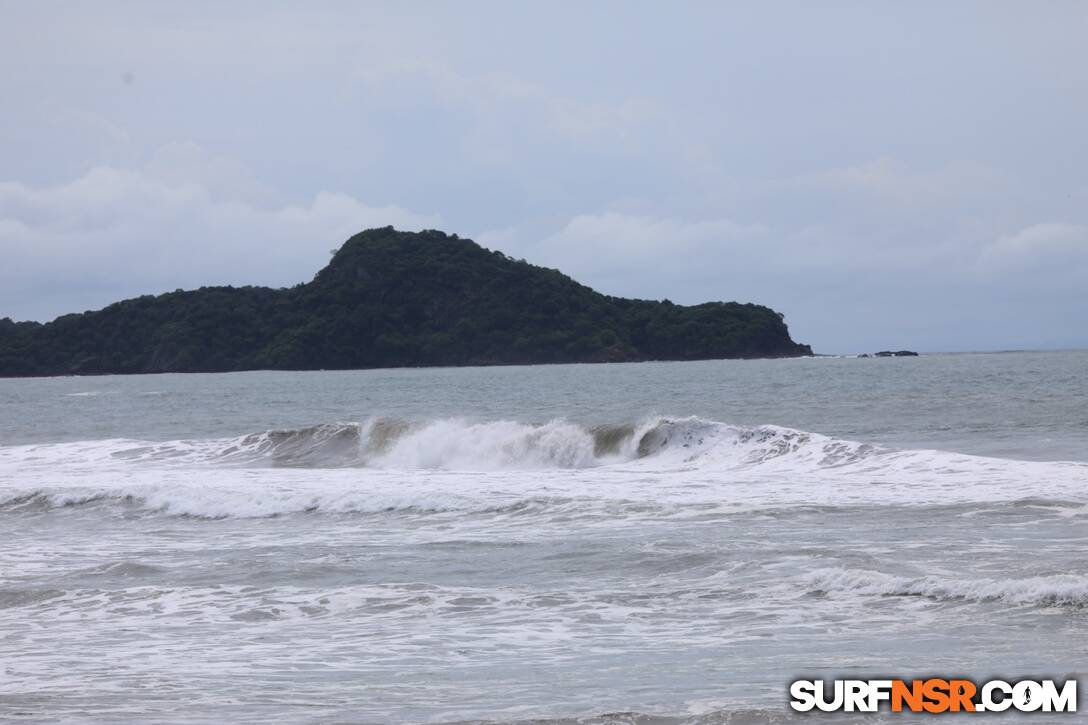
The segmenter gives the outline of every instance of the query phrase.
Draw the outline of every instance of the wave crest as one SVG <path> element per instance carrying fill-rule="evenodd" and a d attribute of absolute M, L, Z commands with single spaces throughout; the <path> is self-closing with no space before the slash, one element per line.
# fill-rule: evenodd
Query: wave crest
<path fill-rule="evenodd" d="M 582 469 L 662 456 L 689 462 L 701 457 L 741 466 L 755 465 L 785 456 L 801 456 L 817 466 L 843 465 L 879 451 L 876 447 L 776 426 L 741 427 L 693 417 L 689 418 L 655 418 L 635 423 L 583 425 L 563 420 L 534 424 L 510 421 L 473 422 L 460 419 L 444 419 L 421 422 L 376 417 L 363 423 L 331 423 L 286 430 L 272 430 L 225 440 L 150 443 L 128 442 L 110 452 L 112 458 L 135 461 L 190 462 L 318 468 L 364 467 L 418 470 Z"/>

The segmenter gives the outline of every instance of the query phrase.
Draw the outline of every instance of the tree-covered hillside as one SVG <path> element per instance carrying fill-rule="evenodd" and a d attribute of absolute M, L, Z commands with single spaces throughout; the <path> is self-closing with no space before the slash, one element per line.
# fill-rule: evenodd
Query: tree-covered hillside
<path fill-rule="evenodd" d="M 528 264 L 485 249 L 471 241 L 437 231 L 410 233 L 387 228 L 366 230 L 348 240 L 311 282 L 288 289 L 213 287 L 124 300 L 97 311 L 63 316 L 45 324 L 0 319 L 0 375 L 234 371 L 252 369 L 335 369 L 412 366 L 697 359 L 810 355 L 809 347 L 792 342 L 780 314 L 760 305 L 714 302 L 693 306 L 604 296 L 556 271 Z"/>

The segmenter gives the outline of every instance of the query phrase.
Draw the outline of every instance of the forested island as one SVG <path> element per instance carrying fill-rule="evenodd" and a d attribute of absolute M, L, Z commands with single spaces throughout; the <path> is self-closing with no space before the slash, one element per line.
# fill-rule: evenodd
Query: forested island
<path fill-rule="evenodd" d="M 670 302 L 618 298 L 601 294 L 554 269 L 535 266 L 442 231 L 404 232 L 387 227 L 367 230 L 349 239 L 312 281 L 291 288 L 211 287 L 124 300 L 97 311 L 65 315 L 45 324 L 0 319 L 0 376 L 238 371 L 260 369 L 302 370 L 392 367 L 671 360 L 799 356 L 812 354 L 809 346 L 793 342 L 781 315 L 766 306 L 723 301 L 681 307 Z"/>

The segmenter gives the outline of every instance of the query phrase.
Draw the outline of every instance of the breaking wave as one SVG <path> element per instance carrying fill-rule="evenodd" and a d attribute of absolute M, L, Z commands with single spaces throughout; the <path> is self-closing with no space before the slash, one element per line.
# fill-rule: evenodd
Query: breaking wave
<path fill-rule="evenodd" d="M 1009 461 L 934 450 L 895 450 L 772 425 L 746 427 L 693 418 L 661 418 L 616 425 L 583 425 L 559 419 L 538 425 L 507 421 L 474 422 L 454 418 L 421 422 L 379 417 L 360 423 L 332 423 L 287 430 L 272 430 L 233 438 L 152 442 L 116 439 L 0 448 L 0 514 L 101 510 L 111 515 L 167 514 L 205 518 L 260 517 L 299 514 L 463 513 L 506 516 L 591 516 L 622 517 L 730 514 L 738 510 L 793 509 L 800 506 L 945 505 L 968 503 L 973 507 L 958 515 L 971 516 L 981 507 L 1024 503 L 1011 509 L 1025 516 L 1088 516 L 1085 498 L 1088 463 Z"/>
<path fill-rule="evenodd" d="M 1088 607 L 1088 577 L 1071 574 L 1059 574 L 1012 579 L 957 579 L 928 575 L 917 577 L 904 577 L 871 570 L 831 569 L 821 569 L 810 572 L 805 582 L 811 594 L 831 594 L 852 593 L 869 596 L 919 597 L 941 601 L 987 602 L 998 601 L 1014 605 L 1081 608 Z"/>
<path fill-rule="evenodd" d="M 362 423 L 328 423 L 295 429 L 271 430 L 230 439 L 190 440 L 159 442 L 111 440 L 0 449 L 0 456 L 21 449 L 28 461 L 101 460 L 170 463 L 205 463 L 255 467 L 266 466 L 312 468 L 364 467 L 403 470 L 525 470 L 592 468 L 657 456 L 691 463 L 701 458 L 739 465 L 754 465 L 785 456 L 800 458 L 820 467 L 848 464 L 882 452 L 878 447 L 776 426 L 743 427 L 693 418 L 656 418 L 636 423 L 583 425 L 559 419 L 538 425 L 511 421 L 472 422 L 460 419 L 444 419 L 422 422 L 379 417 Z"/>

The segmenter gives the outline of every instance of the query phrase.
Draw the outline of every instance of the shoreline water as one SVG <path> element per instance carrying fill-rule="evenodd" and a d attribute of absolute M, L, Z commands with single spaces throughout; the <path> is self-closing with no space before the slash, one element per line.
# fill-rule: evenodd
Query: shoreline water
<path fill-rule="evenodd" d="M 1087 352 L 932 356 L 883 364 L 844 359 L 294 373 L 0 380 L 0 521 L 8 537 L 0 556 L 0 635 L 9 654 L 0 683 L 0 719 L 170 722 L 281 721 L 756 723 L 800 722 L 785 706 L 790 679 L 855 675 L 1075 676 L 1088 653 L 1082 636 L 1088 604 L 1084 525 L 1088 517 L 1088 464 L 1084 451 Z"/>

